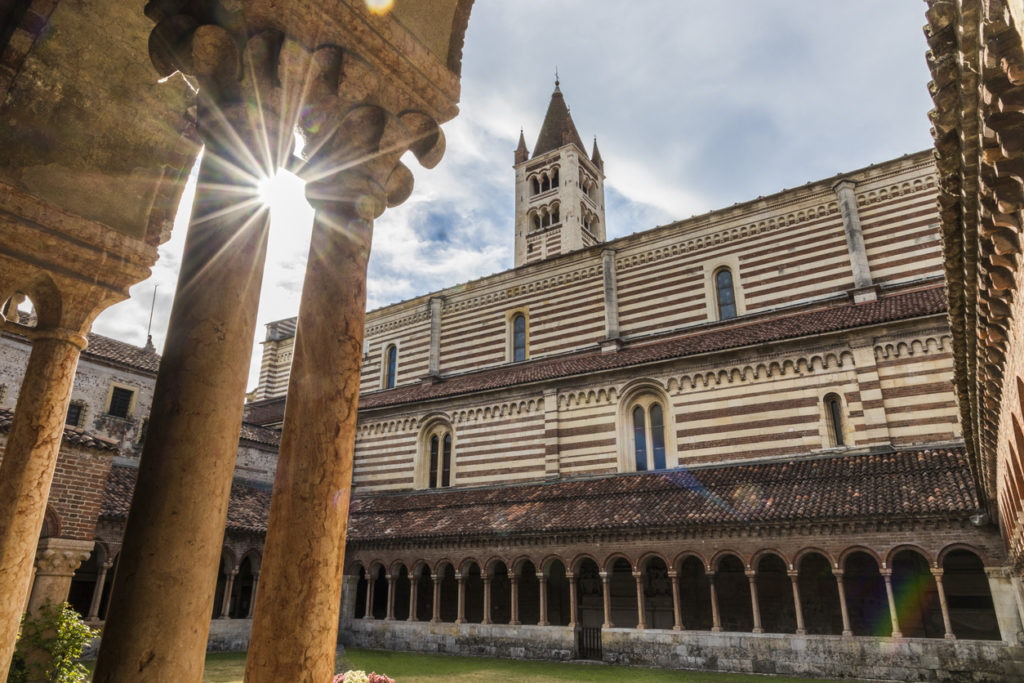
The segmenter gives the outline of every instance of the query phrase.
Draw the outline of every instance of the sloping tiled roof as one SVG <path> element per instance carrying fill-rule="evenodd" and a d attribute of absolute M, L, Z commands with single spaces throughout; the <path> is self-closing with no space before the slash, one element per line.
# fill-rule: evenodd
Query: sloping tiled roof
<path fill-rule="evenodd" d="M 978 502 L 963 448 L 944 448 L 825 457 L 651 473 L 620 475 L 548 483 L 354 497 L 350 510 L 348 541 L 359 542 L 498 536 L 525 534 L 671 528 L 682 529 L 720 525 L 891 518 L 960 517 L 977 512 Z M 271 492 L 237 482 L 231 488 L 227 528 L 258 533 L 266 531 Z M 126 518 L 137 475 L 135 468 L 114 466 L 106 484 L 102 517 L 118 519 Z"/>
<path fill-rule="evenodd" d="M 115 452 L 119 452 L 119 444 L 115 441 L 69 426 L 65 426 L 63 434 L 63 441 L 68 443 L 86 448 Z M 0 431 L 6 433 L 10 430 L 14 412 L 6 409 L 0 409 Z"/>
<path fill-rule="evenodd" d="M 665 340 L 625 347 L 616 353 L 589 352 L 504 366 L 435 381 L 431 384 L 414 384 L 359 396 L 359 409 L 388 406 L 512 386 L 525 383 L 606 370 L 756 344 L 836 331 L 944 312 L 946 308 L 944 289 L 940 286 L 880 298 L 874 302 L 863 304 L 844 303 L 783 316 L 775 315 L 751 321 L 717 325 L 711 328 Z"/>
<path fill-rule="evenodd" d="M 353 498 L 347 540 L 361 542 L 579 532 L 625 529 L 696 528 L 717 525 L 890 518 L 962 516 L 976 512 L 978 503 L 963 448 L 954 448 L 836 456 L 745 465 L 623 475 L 543 484 L 464 490 L 457 489 Z"/>
<path fill-rule="evenodd" d="M 275 447 L 279 446 L 281 433 L 277 430 L 243 422 L 241 429 L 240 439 L 262 444 L 270 445 Z"/>
<path fill-rule="evenodd" d="M 271 495 L 270 491 L 237 482 L 233 482 L 231 490 L 227 518 L 227 529 L 259 533 L 266 531 Z M 113 466 L 105 486 L 101 517 L 112 519 L 127 519 L 131 499 L 134 491 L 138 471 L 135 467 Z"/>
<path fill-rule="evenodd" d="M 88 345 L 82 356 L 96 358 L 126 365 L 138 369 L 154 373 L 159 370 L 160 355 L 150 348 L 136 346 L 97 334 L 91 333 L 87 335 Z"/>
<path fill-rule="evenodd" d="M 575 144 L 585 156 L 586 150 L 573 122 L 571 115 L 557 83 L 552 96 L 531 158 L 533 158 L 568 144 Z"/>

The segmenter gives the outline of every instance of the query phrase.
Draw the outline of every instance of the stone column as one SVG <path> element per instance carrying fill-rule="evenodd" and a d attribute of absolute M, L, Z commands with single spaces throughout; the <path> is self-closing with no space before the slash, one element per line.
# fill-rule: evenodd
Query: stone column
<path fill-rule="evenodd" d="M 602 589 L 604 620 L 601 628 L 614 628 L 611 616 L 610 591 L 610 578 L 605 570 L 598 572 L 602 582 Z"/>
<path fill-rule="evenodd" d="M 715 579 L 715 575 L 708 575 L 707 578 L 709 583 L 713 621 L 712 632 L 722 632 L 720 617 L 716 584 Z"/>
<path fill-rule="evenodd" d="M 351 574 L 345 574 L 343 578 L 343 589 L 340 610 L 340 621 L 345 624 L 359 617 L 356 613 L 356 602 L 358 582 L 358 577 Z M 254 596 L 253 605 L 250 609 L 250 614 L 254 613 L 255 601 L 258 594 L 254 589 Z"/>
<path fill-rule="evenodd" d="M 418 592 L 419 582 L 419 577 L 414 575 L 410 577 L 410 593 L 409 612 L 405 621 L 417 621 Z"/>
<path fill-rule="evenodd" d="M 440 602 L 441 576 L 433 576 L 432 615 L 430 623 L 440 623 Z"/>
<path fill-rule="evenodd" d="M 441 321 L 443 298 L 434 296 L 429 299 L 430 327 L 428 366 L 428 375 L 435 377 L 440 375 L 440 353 Z"/>
<path fill-rule="evenodd" d="M 602 351 L 613 351 L 618 349 L 618 341 L 620 336 L 617 300 L 616 266 L 615 261 L 616 252 L 612 249 L 603 249 L 602 254 L 602 265 L 605 320 L 605 341 L 602 345 Z"/>
<path fill-rule="evenodd" d="M 633 574 L 636 583 L 637 599 L 637 624 L 636 628 L 642 630 L 647 628 L 646 623 L 646 609 L 644 591 L 644 573 L 636 570 Z"/>
<path fill-rule="evenodd" d="M 546 578 L 543 572 L 538 570 L 536 576 L 538 580 L 539 590 L 539 599 L 540 603 L 539 608 L 539 617 L 538 626 L 549 626 L 547 607 L 547 590 L 548 588 Z"/>
<path fill-rule="evenodd" d="M 837 584 L 837 589 L 841 612 L 843 627 L 842 635 L 845 637 L 853 637 L 846 601 L 843 578 L 843 570 L 839 569 L 833 569 L 833 573 Z"/>
<path fill-rule="evenodd" d="M 457 617 L 455 623 L 457 624 L 461 624 L 465 623 L 465 580 L 462 572 L 457 572 L 456 576 L 458 588 L 457 609 Z"/>
<path fill-rule="evenodd" d="M 85 620 L 89 621 L 98 620 L 102 597 L 104 587 L 107 573 L 113 564 L 113 560 L 107 559 L 100 567 L 97 574 L 97 580 L 93 592 L 88 613 Z"/>
<path fill-rule="evenodd" d="M 233 586 L 233 582 L 238 572 L 238 568 L 236 567 L 227 573 L 219 618 L 224 619 L 229 618 L 230 605 Z"/>
<path fill-rule="evenodd" d="M 848 179 L 842 179 L 832 187 L 838 198 L 853 276 L 855 289 L 871 288 L 872 284 L 859 216 L 856 197 L 854 191 L 856 183 Z"/>
<path fill-rule="evenodd" d="M 259 583 L 259 578 L 260 572 L 256 570 L 253 574 L 253 584 L 252 586 L 249 607 L 246 618 L 252 619 L 254 612 Z"/>
<path fill-rule="evenodd" d="M 955 640 L 956 638 L 952 628 L 949 614 L 948 605 L 943 583 L 943 578 L 944 570 L 932 567 L 931 572 L 935 580 L 938 594 L 945 632 L 944 637 L 949 640 Z"/>
<path fill-rule="evenodd" d="M 1022 625 L 1014 581 L 1013 572 L 1009 567 L 985 567 L 987 577 L 1002 641 L 1017 644 L 1021 641 Z"/>
<path fill-rule="evenodd" d="M 510 576 L 511 590 L 511 612 L 510 625 L 520 625 L 519 616 L 519 602 L 518 575 L 514 573 Z"/>
<path fill-rule="evenodd" d="M 374 619 L 373 613 L 374 591 L 376 581 L 377 580 L 368 575 L 367 580 L 366 601 L 364 619 L 370 620 Z"/>
<path fill-rule="evenodd" d="M 386 577 L 388 589 L 387 602 L 386 608 L 385 621 L 394 621 L 395 588 L 397 577 L 389 573 Z"/>
<path fill-rule="evenodd" d="M 361 216 L 353 204 L 323 200 L 324 193 L 334 191 L 311 182 L 306 184 L 306 194 L 316 211 L 295 337 L 289 387 L 262 566 L 263 588 L 254 615 L 245 679 L 255 683 L 298 679 L 305 676 L 325 678 L 333 671 L 338 624 L 337 616 L 351 482 L 366 300 L 366 266 L 373 223 Z M 314 536 L 295 532 L 300 529 L 316 529 Z M 314 648 L 309 634 L 316 634 Z"/>
<path fill-rule="evenodd" d="M 74 573 L 82 563 L 88 559 L 94 549 L 94 541 L 82 541 L 60 538 L 43 538 L 38 541 L 35 565 L 35 577 L 28 603 L 27 611 L 33 615 L 39 615 L 47 604 L 59 605 L 67 599 Z"/>
<path fill-rule="evenodd" d="M 577 595 L 577 587 L 574 572 L 567 572 L 566 577 L 569 583 L 570 597 L 570 621 L 568 625 L 569 627 L 574 628 L 579 625 L 578 618 Z"/>
<path fill-rule="evenodd" d="M 678 631 L 684 629 L 681 613 L 681 605 L 677 571 L 671 569 L 668 573 L 668 577 L 671 582 L 672 587 L 673 607 L 673 612 L 674 622 L 673 629 Z"/>
<path fill-rule="evenodd" d="M 80 352 L 87 345 L 84 335 L 73 330 L 35 328 L 32 332 L 32 347 L 0 466 L 0 604 L 0 674 L 5 678 L 13 652 L 21 618 L 29 593 L 40 530 L 43 524 L 48 496 L 59 451 L 74 377 Z"/>
<path fill-rule="evenodd" d="M 884 579 L 892 625 L 892 638 L 902 638 L 894 597 L 891 579 L 892 569 L 882 569 L 881 573 Z"/>
<path fill-rule="evenodd" d="M 752 607 L 753 623 L 753 633 L 763 633 L 757 588 L 756 575 L 756 571 L 749 570 L 745 572 L 749 582 Z"/>
<path fill-rule="evenodd" d="M 263 158 L 259 150 L 239 150 L 239 140 L 258 140 L 250 130 L 249 111 L 244 107 L 211 113 L 200 107 L 206 149 L 199 171 L 199 180 L 144 445 L 94 676 L 95 682 L 167 680 L 200 680 L 204 666 L 209 616 L 213 613 L 218 565 L 220 561 L 230 488 L 235 465 L 266 250 L 269 211 L 260 204 L 239 199 L 254 194 L 251 177 L 230 176 L 225 167 L 251 170 L 250 157 Z"/>
<path fill-rule="evenodd" d="M 797 624 L 796 635 L 805 635 L 806 631 L 798 583 L 799 574 L 797 570 L 791 570 L 787 572 L 792 584 L 793 597 Z"/>
<path fill-rule="evenodd" d="M 483 613 L 482 624 L 491 624 L 491 586 L 489 574 L 483 574 L 482 579 L 484 588 L 483 597 L 484 602 L 483 607 Z"/>

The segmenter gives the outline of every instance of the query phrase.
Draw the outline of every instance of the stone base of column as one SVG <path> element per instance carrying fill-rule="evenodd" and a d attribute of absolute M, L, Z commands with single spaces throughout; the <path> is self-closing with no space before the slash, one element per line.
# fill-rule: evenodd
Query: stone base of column
<path fill-rule="evenodd" d="M 806 635 L 806 630 L 802 629 L 797 629 L 795 633 L 795 635 Z"/>
<path fill-rule="evenodd" d="M 852 638 L 854 636 L 853 635 L 852 631 L 843 631 L 842 633 L 842 637 L 848 638 Z"/>
<path fill-rule="evenodd" d="M 879 289 L 878 285 L 873 284 L 866 287 L 852 289 L 847 292 L 850 299 L 854 304 L 859 304 L 872 302 L 878 300 Z"/>
<path fill-rule="evenodd" d="M 947 640 L 956 640 L 956 635 L 952 633 L 948 633 L 943 636 Z"/>

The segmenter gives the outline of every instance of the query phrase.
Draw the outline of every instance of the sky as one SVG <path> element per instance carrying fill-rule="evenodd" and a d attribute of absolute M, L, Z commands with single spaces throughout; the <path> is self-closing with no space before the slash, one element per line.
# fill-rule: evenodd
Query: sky
<path fill-rule="evenodd" d="M 376 221 L 368 277 L 369 310 L 507 269 L 513 266 L 514 194 L 513 154 L 521 128 L 532 151 L 553 88 L 556 69 L 576 126 L 588 148 L 595 135 L 605 162 L 606 236 L 611 239 L 931 147 L 924 5 L 920 0 L 738 0 L 724 4 L 683 0 L 475 0 L 464 47 L 460 115 L 444 125 L 448 148 L 439 166 L 427 171 L 406 155 L 417 184 L 411 198 Z M 297 178 L 285 178 L 270 191 L 271 235 L 248 388 L 255 388 L 265 323 L 297 314 L 312 215 Z M 109 308 L 95 321 L 94 332 L 143 345 L 155 288 L 152 334 L 157 349 L 162 350 L 194 188 L 188 187 L 170 241 L 162 247 L 151 277 L 131 289 L 131 299 Z"/>

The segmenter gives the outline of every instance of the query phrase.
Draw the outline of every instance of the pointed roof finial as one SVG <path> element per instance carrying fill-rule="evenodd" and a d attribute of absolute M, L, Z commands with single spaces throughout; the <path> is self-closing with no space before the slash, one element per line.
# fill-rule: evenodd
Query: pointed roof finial
<path fill-rule="evenodd" d="M 532 155 L 533 158 L 567 144 L 574 144 L 585 153 L 585 148 L 573 122 L 563 95 L 558 86 L 557 81 Z"/>
<path fill-rule="evenodd" d="M 529 152 L 526 145 L 523 129 L 521 128 L 519 141 L 517 148 L 514 153 L 514 160 L 516 164 L 526 161 L 529 157 Z"/>
<path fill-rule="evenodd" d="M 602 157 L 598 148 L 597 140 L 595 135 L 594 137 L 592 154 L 591 155 L 591 160 L 599 169 L 604 170 Z"/>
<path fill-rule="evenodd" d="M 559 82 L 558 68 L 556 64 L 555 71 L 555 89 L 558 90 L 559 88 L 560 80 Z"/>

